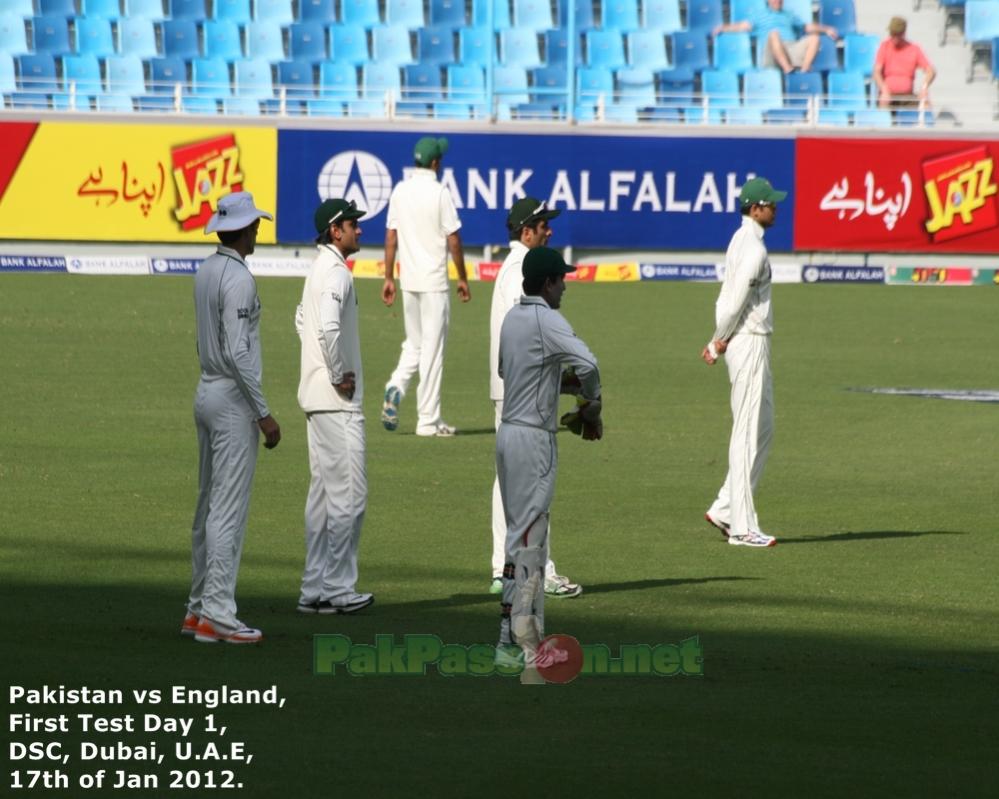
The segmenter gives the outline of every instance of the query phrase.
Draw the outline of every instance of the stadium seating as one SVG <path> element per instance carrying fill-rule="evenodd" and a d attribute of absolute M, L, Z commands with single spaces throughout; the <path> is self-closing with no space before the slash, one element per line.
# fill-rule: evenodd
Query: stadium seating
<path fill-rule="evenodd" d="M 121 9 L 119 0 L 81 0 L 81 16 L 77 20 L 77 25 L 82 18 L 94 19 L 99 18 L 114 21 L 118 20 L 121 16 Z"/>
<path fill-rule="evenodd" d="M 323 24 L 333 24 L 336 20 L 336 0 L 299 0 L 298 7 L 298 20 L 304 22 L 314 21 Z"/>
<path fill-rule="evenodd" d="M 227 19 L 241 25 L 251 22 L 250 5 L 249 0 L 213 0 L 213 19 Z"/>
<path fill-rule="evenodd" d="M 360 25 L 344 24 L 330 26 L 330 57 L 336 61 L 349 63 L 355 66 L 361 66 L 369 60 L 369 55 L 366 32 Z"/>
<path fill-rule="evenodd" d="M 605 30 L 617 30 L 623 32 L 633 31 L 640 28 L 638 0 L 601 0 L 601 27 Z"/>
<path fill-rule="evenodd" d="M 557 66 L 565 66 L 567 62 L 569 41 L 568 32 L 563 28 L 546 31 L 544 37 L 545 61 L 548 65 Z M 581 39 L 577 36 L 574 51 L 574 62 L 577 67 L 584 63 L 583 54 L 583 49 L 580 43 Z"/>
<path fill-rule="evenodd" d="M 253 17 L 254 21 L 267 22 L 279 26 L 288 26 L 294 22 L 294 18 L 292 6 L 292 0 L 254 0 L 253 7 Z"/>
<path fill-rule="evenodd" d="M 505 66 L 514 66 L 527 69 L 537 67 L 542 65 L 538 43 L 538 37 L 535 31 L 512 28 L 500 31 L 500 61 Z"/>
<path fill-rule="evenodd" d="M 648 30 L 640 30 L 627 33 L 628 57 L 628 64 L 634 68 L 646 68 L 657 71 L 669 68 L 670 64 L 667 53 L 664 34 L 660 31 Z"/>
<path fill-rule="evenodd" d="M 494 38 L 491 31 L 480 27 L 468 27 L 458 30 L 459 52 L 459 62 L 463 64 L 475 64 L 485 66 L 493 60 L 495 51 L 494 46 Z"/>
<path fill-rule="evenodd" d="M 784 0 L 783 5 L 783 9 L 797 17 L 804 25 L 813 21 L 814 17 L 813 10 L 813 0 Z"/>
<path fill-rule="evenodd" d="M 783 104 L 782 73 L 777 69 L 771 68 L 747 70 L 743 76 L 743 106 L 753 108 L 758 108 L 764 110 L 782 108 Z"/>
<path fill-rule="evenodd" d="M 270 61 L 263 59 L 248 58 L 234 63 L 234 88 L 238 97 L 266 99 L 273 96 L 273 79 Z"/>
<path fill-rule="evenodd" d="M 320 21 L 307 21 L 292 24 L 288 27 L 289 39 L 289 57 L 295 60 L 315 62 L 325 60 L 328 56 L 326 30 Z"/>
<path fill-rule="evenodd" d="M 203 24 L 204 42 L 204 52 L 206 57 L 224 59 L 228 61 L 234 61 L 243 58 L 241 38 L 238 24 L 230 20 L 208 20 Z"/>
<path fill-rule="evenodd" d="M 494 91 L 497 95 L 497 105 L 508 107 L 529 102 L 527 74 L 526 70 L 521 67 L 500 66 L 494 69 L 493 75 Z"/>
<path fill-rule="evenodd" d="M 17 91 L 16 76 L 13 56 L 8 53 L 0 52 L 0 94 L 9 94 Z"/>
<path fill-rule="evenodd" d="M 96 96 L 103 90 L 100 67 L 97 57 L 92 54 L 65 55 L 62 59 L 63 86 L 68 92 L 72 83 L 77 95 Z"/>
<path fill-rule="evenodd" d="M 715 69 L 729 70 L 740 74 L 754 67 L 750 34 L 746 32 L 728 32 L 719 34 L 715 37 L 714 48 L 713 65 Z"/>
<path fill-rule="evenodd" d="M 196 95 L 217 98 L 223 98 L 231 95 L 231 82 L 227 62 L 221 57 L 206 57 L 191 59 L 191 92 Z"/>
<path fill-rule="evenodd" d="M 202 114 L 213 115 L 218 113 L 219 108 L 219 104 L 217 99 L 213 97 L 194 95 L 186 95 L 181 98 L 181 108 L 183 112 L 191 114 Z"/>
<path fill-rule="evenodd" d="M 884 128 L 891 127 L 892 123 L 892 115 L 890 111 L 883 109 L 864 108 L 862 109 L 856 109 L 853 113 L 853 122 L 855 127 L 867 127 Z"/>
<path fill-rule="evenodd" d="M 159 54 L 156 42 L 156 36 L 153 21 L 146 17 L 129 17 L 122 18 L 118 24 L 119 44 L 119 55 L 133 55 L 143 59 L 155 57 Z"/>
<path fill-rule="evenodd" d="M 993 39 L 999 36 L 999 2 L 995 0 L 968 0 L 965 6 L 964 27 L 964 36 L 971 49 L 969 64 L 966 77 L 969 82 L 973 79 L 976 64 L 989 56 Z"/>
<path fill-rule="evenodd" d="M 750 19 L 753 14 L 764 9 L 767 4 L 766 0 L 730 0 L 729 9 L 729 22 L 738 22 Z"/>
<path fill-rule="evenodd" d="M 626 62 L 624 51 L 623 40 L 621 33 L 615 30 L 602 30 L 598 29 L 585 32 L 586 54 L 586 62 L 588 66 L 615 69 L 625 66 Z"/>
<path fill-rule="evenodd" d="M 400 26 L 412 29 L 420 28 L 425 24 L 422 0 L 386 0 L 385 11 L 385 18 L 386 24 Z"/>
<path fill-rule="evenodd" d="M 351 64 L 340 61 L 323 61 L 319 67 L 319 96 L 328 100 L 350 101 L 358 99 L 358 80 L 356 67 Z"/>
<path fill-rule="evenodd" d="M 836 28 L 840 39 L 847 34 L 855 32 L 856 26 L 856 17 L 854 0 L 820 0 L 819 7 L 819 22 L 824 25 L 829 25 Z"/>
<path fill-rule="evenodd" d="M 115 56 L 110 56 L 105 61 L 105 68 L 106 90 L 108 94 L 135 96 L 144 94 L 146 90 L 143 64 L 141 58 L 133 54 L 126 54 Z M 101 103 L 99 98 L 97 107 L 101 107 Z"/>
<path fill-rule="evenodd" d="M 201 21 L 206 17 L 205 0 L 168 0 L 169 17 L 173 20 L 188 20 Z"/>
<path fill-rule="evenodd" d="M 814 71 L 804 73 L 795 71 L 784 76 L 784 92 L 785 104 L 790 107 L 808 107 L 811 98 L 823 95 L 823 82 L 821 74 Z"/>
<path fill-rule="evenodd" d="M 29 53 L 29 48 L 27 34 L 23 18 L 12 14 L 5 14 L 0 17 L 0 53 L 5 53 L 13 55 Z"/>
<path fill-rule="evenodd" d="M 372 28 L 372 61 L 379 63 L 400 66 L 414 63 L 409 29 L 395 25 L 386 25 Z"/>
<path fill-rule="evenodd" d="M 854 110 L 868 107 L 864 76 L 856 72 L 830 72 L 827 77 L 828 107 L 833 109 Z"/>
<path fill-rule="evenodd" d="M 124 18 L 144 18 L 153 21 L 162 21 L 165 17 L 162 0 L 124 0 Z M 215 4 L 216 8 L 223 0 L 216 0 Z"/>
<path fill-rule="evenodd" d="M 76 15 L 75 0 L 37 0 L 38 11 L 40 16 L 56 16 L 71 17 Z"/>
<path fill-rule="evenodd" d="M 844 37 L 844 62 L 843 66 L 845 71 L 859 72 L 867 76 L 871 76 L 877 51 L 880 45 L 880 37 L 874 34 L 852 33 Z"/>
<path fill-rule="evenodd" d="M 503 30 L 511 27 L 510 9 L 507 0 L 473 0 L 472 25 L 477 26 L 490 27 L 494 30 Z M 492 7 L 492 18 L 490 26 L 490 7 Z"/>
<path fill-rule="evenodd" d="M 430 0 L 429 17 L 431 27 L 459 28 L 467 25 L 464 0 Z"/>
<path fill-rule="evenodd" d="M 450 28 L 423 28 L 418 31 L 417 44 L 417 63 L 438 65 L 454 63 L 454 37 Z"/>
<path fill-rule="evenodd" d="M 723 23 L 722 0 L 689 0 L 687 7 L 687 28 L 691 31 L 697 30 L 709 35 L 716 26 Z"/>
<path fill-rule="evenodd" d="M 377 0 L 341 0 L 340 22 L 344 24 L 371 27 L 381 24 Z"/>
<path fill-rule="evenodd" d="M 249 59 L 262 59 L 275 63 L 285 59 L 285 53 L 281 29 L 269 22 L 262 21 L 248 23 L 244 29 L 246 44 L 246 54 Z"/>
<path fill-rule="evenodd" d="M 446 68 L 447 90 L 448 100 L 470 106 L 484 106 L 486 102 L 484 69 L 475 65 L 451 65 Z"/>
<path fill-rule="evenodd" d="M 401 87 L 401 83 L 399 66 L 394 63 L 376 62 L 363 65 L 361 83 L 362 99 L 382 101 L 385 95 L 390 93 L 398 98 Z"/>
<path fill-rule="evenodd" d="M 628 105 L 638 108 L 646 108 L 656 105 L 656 85 L 653 70 L 648 68 L 628 68 L 619 70 L 615 73 L 616 91 L 615 102 L 620 105 Z"/>
<path fill-rule="evenodd" d="M 684 29 L 681 19 L 679 0 L 642 0 L 642 17 L 643 27 L 647 30 L 653 30 L 666 34 L 670 34 Z"/>
<path fill-rule="evenodd" d="M 674 33 L 672 50 L 673 56 L 673 62 L 676 67 L 685 67 L 698 73 L 711 67 L 709 55 L 707 35 L 702 31 L 679 31 Z"/>
<path fill-rule="evenodd" d="M 32 24 L 32 50 L 37 53 L 49 53 L 56 55 L 72 52 L 70 44 L 67 17 L 55 15 L 54 16 L 34 17 Z"/>
<path fill-rule="evenodd" d="M 111 21 L 107 18 L 97 17 L 78 17 L 75 22 L 75 52 L 81 54 L 92 54 L 100 58 L 112 55 L 116 52 Z"/>
<path fill-rule="evenodd" d="M 50 93 L 59 90 L 55 60 L 50 53 L 35 53 L 17 56 L 18 89 L 23 92 L 35 94 Z"/>
<path fill-rule="evenodd" d="M 167 20 L 162 25 L 162 41 L 164 55 L 191 59 L 201 55 L 197 24 L 191 19 L 182 19 Z"/>
<path fill-rule="evenodd" d="M 305 61 L 292 61 L 280 62 L 277 66 L 277 80 L 278 86 L 283 88 L 288 99 L 295 100 L 305 100 L 315 97 L 315 83 L 312 63 Z"/>
<path fill-rule="evenodd" d="M 186 64 L 183 59 L 172 57 L 162 57 L 148 60 L 150 73 L 149 88 L 150 94 L 162 94 L 175 93 L 178 85 L 183 86 L 188 83 Z"/>
<path fill-rule="evenodd" d="M 819 34 L 819 47 L 812 65 L 812 69 L 816 71 L 827 72 L 840 69 L 839 56 L 837 45 L 835 41 L 830 37 L 824 34 Z"/>

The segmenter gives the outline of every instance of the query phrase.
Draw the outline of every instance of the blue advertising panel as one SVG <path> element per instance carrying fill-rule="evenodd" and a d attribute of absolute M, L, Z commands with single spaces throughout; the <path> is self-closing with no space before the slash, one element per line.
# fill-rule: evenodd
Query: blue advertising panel
<path fill-rule="evenodd" d="M 721 250 L 738 226 L 737 196 L 742 184 L 753 175 L 766 175 L 777 189 L 793 188 L 795 143 L 792 139 L 697 138 L 507 133 L 448 133 L 450 148 L 443 161 L 441 180 L 451 189 L 462 224 L 462 239 L 472 245 L 506 243 L 505 211 L 525 194 L 540 198 L 564 213 L 554 222 L 553 246 L 619 249 Z M 383 241 L 387 205 L 392 188 L 413 165 L 413 147 L 421 134 L 410 132 L 280 130 L 278 142 L 278 205 L 276 217 L 278 242 L 291 244 L 314 240 L 312 220 L 315 208 L 326 197 L 347 197 L 369 211 L 361 240 L 370 245 Z M 793 198 L 788 198 L 766 240 L 770 251 L 790 251 L 792 242 Z"/>

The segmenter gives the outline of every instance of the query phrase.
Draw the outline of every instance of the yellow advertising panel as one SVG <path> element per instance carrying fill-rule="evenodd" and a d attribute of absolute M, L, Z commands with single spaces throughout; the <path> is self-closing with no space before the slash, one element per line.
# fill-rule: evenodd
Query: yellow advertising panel
<path fill-rule="evenodd" d="M 221 196 L 240 190 L 252 191 L 257 207 L 274 213 L 276 209 L 276 170 L 277 134 L 275 129 L 222 126 L 207 127 L 155 125 L 70 124 L 43 122 L 38 126 L 0 202 L 0 238 L 29 239 L 205 243 L 204 227 Z M 276 242 L 275 225 L 263 220 L 258 236 L 259 243 Z"/>

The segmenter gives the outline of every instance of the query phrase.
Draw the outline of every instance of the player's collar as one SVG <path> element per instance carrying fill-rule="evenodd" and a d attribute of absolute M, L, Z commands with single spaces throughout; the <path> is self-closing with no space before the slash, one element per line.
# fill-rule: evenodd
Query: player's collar
<path fill-rule="evenodd" d="M 755 236 L 761 240 L 764 238 L 765 229 L 755 220 L 748 216 L 743 216 L 743 226 L 750 226 Z"/>
<path fill-rule="evenodd" d="M 246 261 L 240 253 L 233 249 L 219 244 L 217 248 L 217 254 L 223 255 L 235 259 L 247 267 Z"/>

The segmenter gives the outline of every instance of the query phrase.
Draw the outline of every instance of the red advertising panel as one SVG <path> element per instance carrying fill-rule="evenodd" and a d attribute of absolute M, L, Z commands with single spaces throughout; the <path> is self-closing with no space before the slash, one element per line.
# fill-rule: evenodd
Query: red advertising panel
<path fill-rule="evenodd" d="M 999 196 L 995 166 L 999 150 L 999 141 L 961 140 L 926 140 L 832 139 L 803 137 L 797 141 L 794 249 L 831 250 L 999 253 Z"/>

